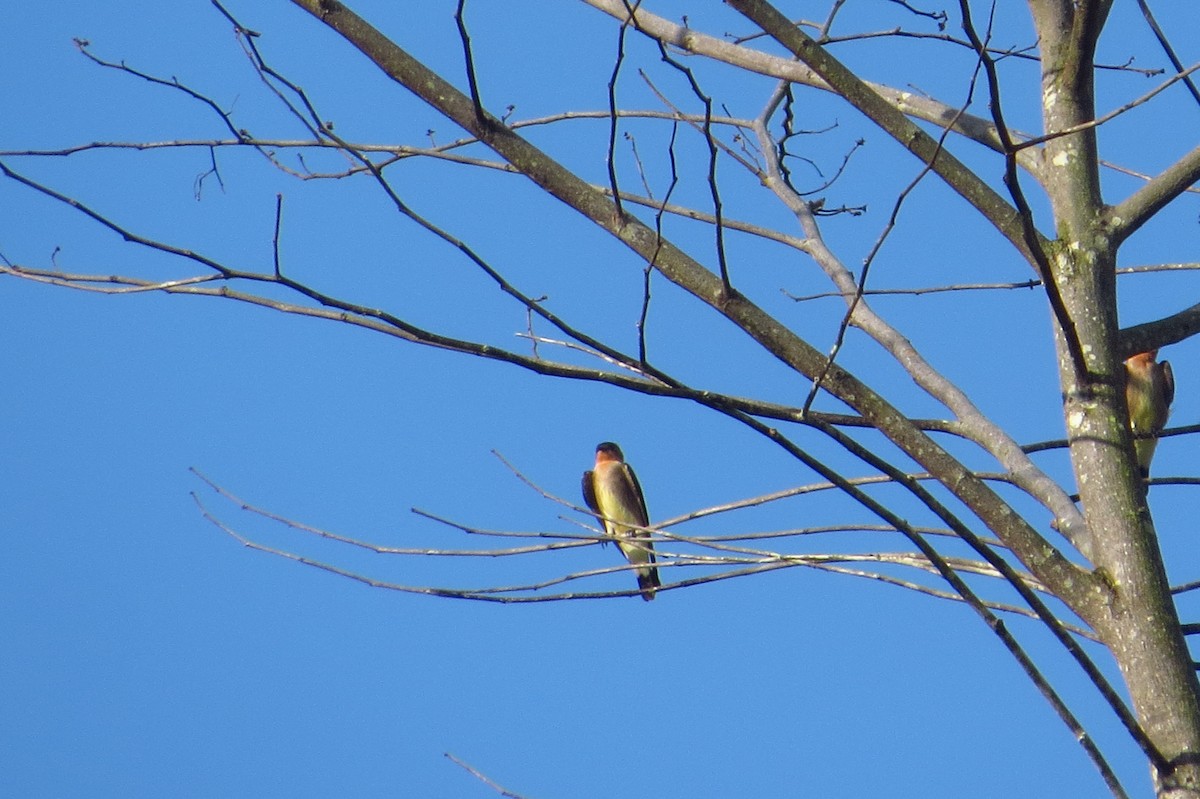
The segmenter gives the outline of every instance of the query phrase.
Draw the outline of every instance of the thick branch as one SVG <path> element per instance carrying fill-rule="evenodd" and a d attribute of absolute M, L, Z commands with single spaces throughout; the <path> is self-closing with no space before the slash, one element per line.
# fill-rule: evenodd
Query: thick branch
<path fill-rule="evenodd" d="M 1200 333 L 1200 303 L 1164 318 L 1130 327 L 1120 331 L 1118 342 L 1118 357 L 1123 359 L 1137 353 L 1144 352 L 1180 342 Z"/>
<path fill-rule="evenodd" d="M 1106 211 L 1105 220 L 1114 242 L 1119 244 L 1151 218 L 1171 201 L 1190 188 L 1200 179 L 1200 145 L 1186 155 L 1117 206 L 1111 207 Z"/>

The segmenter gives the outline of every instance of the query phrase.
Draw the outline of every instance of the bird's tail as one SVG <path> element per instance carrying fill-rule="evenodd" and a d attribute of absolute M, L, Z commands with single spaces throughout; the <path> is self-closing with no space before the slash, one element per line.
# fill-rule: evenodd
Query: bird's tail
<path fill-rule="evenodd" d="M 639 570 L 637 573 L 639 588 L 645 601 L 650 601 L 654 599 L 656 591 L 661 585 L 657 569 L 652 567 L 646 570 Z"/>
<path fill-rule="evenodd" d="M 1158 442 L 1158 438 L 1140 438 L 1134 441 L 1136 459 L 1139 466 L 1139 470 L 1143 479 L 1148 479 L 1150 470 L 1150 464 L 1155 452 Z"/>

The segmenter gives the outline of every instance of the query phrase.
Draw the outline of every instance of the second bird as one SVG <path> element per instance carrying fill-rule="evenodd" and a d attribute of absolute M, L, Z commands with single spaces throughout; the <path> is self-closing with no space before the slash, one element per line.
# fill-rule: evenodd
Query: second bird
<path fill-rule="evenodd" d="M 1156 362 L 1158 349 L 1134 355 L 1125 362 L 1127 373 L 1126 396 L 1130 419 L 1130 427 L 1136 438 L 1134 444 L 1137 461 L 1142 478 L 1148 477 L 1151 460 L 1158 442 L 1157 436 L 1166 425 L 1175 389 L 1172 369 L 1168 361 Z"/>
<path fill-rule="evenodd" d="M 649 533 L 645 529 L 650 523 L 641 487 L 632 469 L 625 461 L 620 446 L 611 442 L 603 442 L 597 446 L 594 470 L 583 473 L 582 488 L 585 501 L 603 524 L 607 533 L 613 537 L 626 559 L 637 567 L 635 571 L 642 597 L 648 601 L 654 599 L 656 589 L 661 585 L 655 564 L 656 560 Z"/>

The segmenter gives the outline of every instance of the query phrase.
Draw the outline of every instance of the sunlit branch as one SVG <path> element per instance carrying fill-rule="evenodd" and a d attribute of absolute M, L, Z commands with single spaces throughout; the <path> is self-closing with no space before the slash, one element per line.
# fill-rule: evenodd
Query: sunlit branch
<path fill-rule="evenodd" d="M 644 376 L 640 369 L 636 366 L 630 365 L 612 358 L 606 354 L 581 344 L 571 341 L 551 338 L 526 332 L 514 334 L 519 337 L 529 339 L 535 346 L 542 344 L 565 348 L 605 362 L 614 368 L 630 372 L 637 375 Z"/>
<path fill-rule="evenodd" d="M 389 546 L 347 536 L 285 517 L 247 502 L 213 481 L 195 468 L 190 468 L 191 472 L 223 498 L 235 505 L 241 510 L 264 518 L 301 532 L 378 554 L 422 556 L 436 555 L 446 557 L 499 557 L 577 548 L 596 544 L 605 539 L 602 535 L 585 536 L 581 535 L 538 533 L 505 533 L 506 537 L 529 539 L 543 539 L 543 543 L 499 549 L 451 549 L 431 547 L 414 548 Z M 440 520 L 449 525 L 468 533 L 496 535 L 496 531 L 483 531 L 465 527 L 456 523 Z M 438 519 L 430 514 L 419 513 L 427 518 Z"/>
<path fill-rule="evenodd" d="M 495 791 L 506 799 L 527 799 L 521 795 L 504 788 L 473 767 L 458 758 L 450 753 L 445 753 L 444 756 L 463 769 L 484 784 Z"/>
<path fill-rule="evenodd" d="M 703 518 L 724 513 L 762 505 L 790 498 L 839 489 L 840 485 L 832 482 L 818 482 L 776 491 L 687 513 L 658 523 L 657 527 L 670 527 Z M 856 486 L 882 485 L 897 482 L 893 476 L 883 474 L 860 477 L 844 478 L 845 483 Z M 974 474 L 978 479 L 1012 484 L 1012 477 L 1005 473 L 989 473 L 979 472 Z M 933 482 L 937 479 L 927 473 L 909 473 L 904 476 L 909 480 Z M 1005 547 L 998 539 L 980 538 L 990 545 Z M 913 528 L 924 534 L 935 532 L 933 528 Z"/>
<path fill-rule="evenodd" d="M 790 554 L 749 549 L 713 556 L 671 552 L 663 548 L 663 543 L 708 544 L 713 537 L 692 538 L 657 532 L 661 568 L 696 566 L 725 566 L 758 567 L 777 561 L 787 565 L 797 565 L 884 582 L 938 598 L 962 599 L 955 595 L 885 574 L 839 565 L 850 563 L 877 563 L 914 568 L 935 575 L 938 570 L 924 557 L 914 553 Z M 379 554 L 433 557 L 464 557 L 491 558 L 592 545 L 605 538 L 602 532 L 582 540 L 571 534 L 485 531 L 422 512 L 423 516 L 446 524 L 465 533 L 538 540 L 552 542 L 500 549 L 467 550 L 438 547 L 405 548 L 379 545 L 304 524 L 258 507 L 238 497 L 194 469 L 193 473 L 223 498 L 240 509 L 298 531 Z M 549 587 L 553 580 L 529 585 L 481 589 L 457 589 L 446 587 L 408 586 L 419 593 L 456 594 L 510 593 Z M 995 569 L 984 563 L 958 558 L 946 558 L 945 562 L 957 571 L 993 577 L 999 576 Z M 244 544 L 275 555 L 282 552 L 246 538 L 218 519 L 200 503 L 205 518 Z M 623 565 L 577 572 L 557 579 L 567 581 L 629 571 L 633 566 Z M 1037 616 L 1026 609 L 988 601 L 989 608 L 1032 618 Z M 336 571 L 339 567 L 319 563 L 294 553 L 287 553 L 291 559 Z M 1089 638 L 1095 634 L 1076 626 L 1068 625 L 1073 633 Z M 1025 575 L 1038 590 L 1045 589 Z M 373 579 L 359 574 L 360 581 Z"/>
<path fill-rule="evenodd" d="M 734 541 L 753 541 L 822 536 L 833 534 L 877 533 L 900 533 L 893 527 L 881 524 L 845 524 L 821 525 L 780 530 L 709 535 L 693 535 L 688 538 L 702 543 Z M 957 537 L 953 532 L 946 528 L 919 527 L 913 526 L 914 530 L 922 535 L 928 536 Z M 655 529 L 660 530 L 671 526 L 671 519 L 657 525 Z M 1003 546 L 997 539 L 985 539 L 990 545 Z"/>
<path fill-rule="evenodd" d="M 974 49 L 969 41 L 955 37 L 950 34 L 907 30 L 897 26 L 886 30 L 868 31 L 832 36 L 821 36 L 816 39 L 823 45 L 833 45 L 877 39 L 896 38 L 903 38 L 932 41 L 950 44 L 966 49 Z M 988 54 L 997 59 L 1015 59 L 1038 63 L 1041 57 L 1034 45 L 1027 46 L 1002 48 L 991 46 L 987 48 Z M 1121 64 L 1094 64 L 1097 70 L 1127 72 L 1147 77 L 1153 77 L 1165 73 L 1163 68 L 1138 68 L 1128 62 Z M 760 32 L 733 40 L 737 43 L 749 41 L 768 35 Z"/>
<path fill-rule="evenodd" d="M 898 578 L 889 575 L 851 568 L 834 564 L 811 564 L 810 568 L 817 570 L 880 582 L 909 590 L 939 599 L 943 599 L 963 603 L 964 599 L 956 594 Z M 1030 609 L 989 600 L 982 602 L 988 609 L 1036 620 L 1039 616 Z M 1062 622 L 1063 628 L 1073 634 L 1094 642 L 1099 642 L 1099 637 L 1092 631 L 1070 623 Z"/>
<path fill-rule="evenodd" d="M 1057 130 L 1052 133 L 1026 139 L 1014 143 L 1014 148 L 1019 149 L 1039 145 L 1054 139 L 1097 128 L 1123 114 L 1148 102 L 1175 83 L 1181 81 L 1189 81 L 1189 76 L 1200 69 L 1200 62 L 1178 73 L 1150 91 L 1107 113 L 1087 122 Z"/>
<path fill-rule="evenodd" d="M 1030 280 L 1002 282 L 946 284 L 942 285 L 908 288 L 886 288 L 866 289 L 861 292 L 862 296 L 892 296 L 899 295 L 918 296 L 938 293 L 998 290 L 1030 289 L 1042 286 L 1042 281 L 1036 277 Z M 1200 262 L 1182 262 L 1118 268 L 1115 272 L 1118 276 L 1176 271 L 1193 271 L 1200 270 Z M 853 297 L 857 292 L 853 291 L 847 292 L 834 291 L 817 293 L 806 295 L 795 295 L 785 290 L 781 290 L 784 295 L 797 302 L 806 302 L 819 299 Z M 1128 354 L 1148 350 L 1151 346 L 1142 346 L 1141 349 L 1134 348 L 1127 350 Z"/>
<path fill-rule="evenodd" d="M 646 531 L 667 535 L 666 529 L 703 518 L 759 506 L 786 499 L 822 492 L 840 490 L 845 486 L 859 487 L 886 484 L 937 480 L 932 475 L 925 473 L 903 474 L 903 480 L 898 480 L 896 474 L 882 474 L 859 477 L 840 477 L 835 481 L 826 481 L 788 488 L 689 512 L 678 516 L 658 521 Z M 520 481 L 540 496 L 574 511 L 590 516 L 592 512 L 560 497 L 544 488 L 525 474 L 497 450 L 491 452 Z M 920 528 L 907 523 L 902 530 L 894 526 L 859 528 L 890 532 L 903 532 L 909 530 L 924 535 L 961 537 L 958 532 L 935 528 Z M 1012 482 L 1011 477 L 1003 473 L 975 473 L 977 479 L 1008 483 Z M 976 540 L 988 546 L 1006 548 L 1003 542 L 993 538 L 975 536 Z M 724 539 L 700 536 L 685 539 L 699 544 Z M 812 528 L 802 528 L 796 534 L 810 534 Z M 831 529 L 847 530 L 844 524 Z"/>
<path fill-rule="evenodd" d="M 833 91 L 829 84 L 811 68 L 801 63 L 736 44 L 670 21 L 639 8 L 632 16 L 639 30 L 685 52 L 697 54 L 772 78 L 781 79 L 826 91 Z M 896 89 L 882 84 L 866 82 L 867 86 L 885 102 L 906 115 L 941 126 L 954 114 L 954 108 L 907 90 Z M 1001 147 L 992 124 L 984 119 L 968 115 L 960 118 L 955 132 L 999 152 Z M 621 0 L 583 0 L 589 5 L 621 21 L 631 17 Z M 1031 151 L 1023 151 L 1021 158 L 1022 167 L 1040 179 L 1041 168 L 1040 155 Z"/>
<path fill-rule="evenodd" d="M 1147 182 L 1155 178 L 1154 176 L 1123 166 L 1101 159 L 1098 163 L 1105 168 L 1132 177 L 1134 177 Z M 1185 187 L 1182 193 L 1200 194 L 1200 186 L 1192 186 Z"/>
<path fill-rule="evenodd" d="M 628 590 L 538 593 L 570 582 L 630 571 L 636 568 L 633 563 L 585 570 L 532 583 L 474 588 L 456 588 L 409 585 L 381 580 L 330 563 L 264 544 L 249 538 L 219 519 L 207 509 L 195 492 L 193 498 L 205 519 L 247 548 L 293 561 L 377 588 L 424 595 L 505 603 L 519 603 L 640 596 L 640 591 Z M 846 556 L 812 556 L 797 555 L 784 558 L 737 559 L 689 558 L 677 560 L 659 560 L 658 569 L 694 566 L 712 566 L 742 564 L 736 568 L 665 584 L 658 590 L 665 591 L 721 581 L 779 569 L 808 566 L 814 563 L 843 560 Z"/>

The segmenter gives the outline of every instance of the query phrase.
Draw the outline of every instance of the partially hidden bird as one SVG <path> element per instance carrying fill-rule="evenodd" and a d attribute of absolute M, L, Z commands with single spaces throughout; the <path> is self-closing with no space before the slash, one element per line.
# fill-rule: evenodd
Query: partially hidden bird
<path fill-rule="evenodd" d="M 644 495 L 635 473 L 626 462 L 619 446 L 611 442 L 603 442 L 596 447 L 595 465 L 592 470 L 585 472 L 582 479 L 582 489 L 585 502 L 603 525 L 606 533 L 614 539 L 625 558 L 634 565 L 641 595 L 646 602 L 654 599 L 656 590 L 661 586 L 653 546 L 647 529 L 649 522 Z"/>
<path fill-rule="evenodd" d="M 1168 361 L 1156 362 L 1158 349 L 1134 355 L 1125 361 L 1126 373 L 1126 397 L 1129 414 L 1130 428 L 1135 437 L 1134 444 L 1136 458 L 1142 478 L 1148 477 L 1151 460 L 1158 442 L 1158 435 L 1166 425 L 1175 389 L 1173 373 Z"/>

